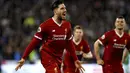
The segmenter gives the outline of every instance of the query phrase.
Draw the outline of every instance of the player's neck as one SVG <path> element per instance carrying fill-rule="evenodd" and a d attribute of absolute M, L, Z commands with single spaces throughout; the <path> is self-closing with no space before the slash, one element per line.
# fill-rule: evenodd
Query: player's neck
<path fill-rule="evenodd" d="M 123 30 L 115 29 L 116 32 L 121 35 L 124 33 L 124 30 L 122 29 Z"/>
<path fill-rule="evenodd" d="M 80 44 L 80 43 L 82 39 L 79 39 L 73 38 L 73 42 L 77 45 Z"/>
<path fill-rule="evenodd" d="M 63 23 L 62 22 L 62 19 L 60 19 L 55 15 L 54 14 L 53 19 L 59 24 Z"/>
<path fill-rule="evenodd" d="M 80 42 L 82 38 L 78 38 L 74 37 L 73 40 L 76 42 Z"/>

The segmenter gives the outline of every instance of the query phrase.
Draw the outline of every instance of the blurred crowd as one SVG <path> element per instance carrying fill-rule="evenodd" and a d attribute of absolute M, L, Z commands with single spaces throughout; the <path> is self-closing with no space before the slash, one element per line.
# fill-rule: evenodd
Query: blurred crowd
<path fill-rule="evenodd" d="M 32 38 L 37 29 L 40 24 L 41 23 L 53 15 L 51 10 L 50 9 L 51 4 L 56 0 L 0 0 L 0 60 L 19 60 L 26 47 Z M 84 27 L 85 37 L 83 38 L 87 39 L 88 42 L 91 47 L 91 51 L 93 51 L 93 44 L 98 37 L 99 37 L 105 32 L 113 28 L 114 26 L 114 22 L 116 17 L 120 15 L 123 15 L 126 19 L 127 24 L 128 24 L 126 28 L 128 31 L 129 27 L 130 19 L 127 17 L 130 17 L 130 1 L 128 0 L 64 0 L 66 5 L 67 11 L 67 19 L 72 23 L 72 27 L 76 25 L 77 24 L 79 24 Z M 38 57 L 39 59 L 38 52 L 38 48 L 30 54 L 29 59 L 32 60 L 36 60 Z"/>

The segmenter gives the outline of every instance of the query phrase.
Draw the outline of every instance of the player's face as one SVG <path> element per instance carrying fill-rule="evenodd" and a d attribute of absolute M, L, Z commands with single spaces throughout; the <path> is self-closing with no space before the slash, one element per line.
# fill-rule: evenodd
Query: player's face
<path fill-rule="evenodd" d="M 115 25 L 116 29 L 122 30 L 122 28 L 123 30 L 126 24 L 125 19 L 121 18 L 117 18 L 115 22 Z"/>
<path fill-rule="evenodd" d="M 57 15 L 59 19 L 66 19 L 66 8 L 64 4 L 60 4 L 56 11 L 56 15 Z"/>
<path fill-rule="evenodd" d="M 76 29 L 74 32 L 74 37 L 78 38 L 82 38 L 83 36 L 83 30 L 81 29 Z"/>

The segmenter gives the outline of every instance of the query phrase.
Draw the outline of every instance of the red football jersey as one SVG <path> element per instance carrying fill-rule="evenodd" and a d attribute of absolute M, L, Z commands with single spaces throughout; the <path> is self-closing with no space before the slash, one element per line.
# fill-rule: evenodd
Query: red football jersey
<path fill-rule="evenodd" d="M 63 21 L 61 25 L 61 26 L 57 24 L 59 23 L 54 22 L 54 21 L 52 18 L 48 20 L 41 24 L 38 30 L 38 32 L 33 36 L 36 38 L 41 40 L 44 39 L 45 43 L 43 45 L 43 50 L 46 50 L 48 52 L 52 52 L 50 53 L 56 56 L 60 56 L 61 58 L 63 51 L 64 48 L 62 47 L 66 47 L 66 41 L 65 40 L 71 37 L 71 27 L 69 22 L 65 21 Z"/>
<path fill-rule="evenodd" d="M 126 33 L 122 33 L 124 34 L 120 35 L 114 30 L 112 30 L 107 32 L 103 35 L 101 35 L 103 36 L 99 38 L 99 42 L 104 45 L 105 48 L 104 51 L 103 59 L 106 64 L 115 64 L 120 65 L 121 63 L 123 52 L 123 51 L 125 48 L 130 49 L 130 36 Z"/>
<path fill-rule="evenodd" d="M 79 60 L 83 59 L 82 58 L 83 53 L 86 53 L 90 52 L 90 48 L 87 42 L 87 40 L 86 42 L 83 38 L 79 43 L 75 43 L 74 39 L 73 42 L 75 47 L 76 53 L 76 54 Z M 71 55 L 70 56 L 70 52 L 66 51 L 64 57 L 64 62 L 65 66 L 74 67 L 75 67 L 75 64 L 73 63 L 74 61 Z"/>
<path fill-rule="evenodd" d="M 71 39 L 71 24 L 68 22 L 64 20 L 61 24 L 59 24 L 52 18 L 49 19 L 41 24 L 39 28 L 38 29 L 38 30 L 34 36 L 34 41 L 37 41 L 33 43 L 36 43 L 34 44 L 32 43 L 33 41 L 31 43 L 27 48 L 24 53 L 23 58 L 26 58 L 29 53 L 31 52 L 32 48 L 33 48 L 36 46 L 32 47 L 32 46 L 40 42 L 38 41 L 40 40 L 44 41 L 43 45 L 42 46 L 42 50 L 43 50 L 54 57 L 55 57 L 61 61 L 62 53 L 63 55 L 63 50 L 67 47 L 72 47 L 68 50 L 72 53 L 74 59 L 77 60 L 77 58 L 75 54 L 73 46 L 70 42 L 72 40 L 68 40 Z"/>

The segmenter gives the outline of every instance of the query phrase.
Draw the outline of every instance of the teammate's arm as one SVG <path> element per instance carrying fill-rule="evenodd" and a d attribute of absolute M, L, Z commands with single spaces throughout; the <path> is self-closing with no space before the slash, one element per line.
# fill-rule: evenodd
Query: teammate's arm
<path fill-rule="evenodd" d="M 87 53 L 83 53 L 83 57 L 86 58 L 92 58 L 93 56 L 91 52 L 91 51 Z"/>
<path fill-rule="evenodd" d="M 83 57 L 86 58 L 92 58 L 93 56 L 91 51 L 90 50 L 90 46 L 89 46 L 87 41 L 84 41 L 84 43 L 83 48 L 84 46 L 83 51 Z"/>
<path fill-rule="evenodd" d="M 66 49 L 64 49 L 62 57 L 61 69 L 62 72 L 63 70 L 64 64 L 66 52 L 67 52 Z"/>
<path fill-rule="evenodd" d="M 102 45 L 98 39 L 94 44 L 94 50 L 95 56 L 97 60 L 97 64 L 102 65 L 104 64 L 104 62 L 101 58 L 99 52 L 100 45 Z"/>
<path fill-rule="evenodd" d="M 130 35 L 127 40 L 128 40 L 127 43 L 126 47 L 128 52 L 130 53 Z"/>
<path fill-rule="evenodd" d="M 128 54 L 129 53 L 127 49 L 126 48 L 123 52 L 122 60 L 122 64 L 124 62 Z"/>

